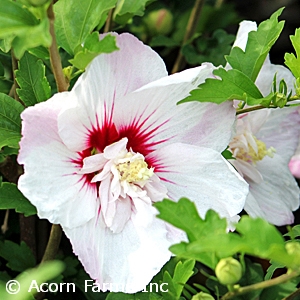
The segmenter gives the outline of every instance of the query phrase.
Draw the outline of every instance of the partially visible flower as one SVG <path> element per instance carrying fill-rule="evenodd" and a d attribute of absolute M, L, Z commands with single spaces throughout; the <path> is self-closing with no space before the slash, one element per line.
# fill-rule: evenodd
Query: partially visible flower
<path fill-rule="evenodd" d="M 129 34 L 116 35 L 119 50 L 110 54 L 103 54 L 94 59 L 85 72 L 78 80 L 71 92 L 59 93 L 47 101 L 26 109 L 22 115 L 22 137 L 18 162 L 24 165 L 25 174 L 20 177 L 19 188 L 37 208 L 39 217 L 46 218 L 53 223 L 59 223 L 71 241 L 74 251 L 92 278 L 97 280 L 102 290 L 133 292 L 142 290 L 170 257 L 169 246 L 183 237 L 175 229 L 155 217 L 156 212 L 151 204 L 166 197 L 177 200 L 184 195 L 195 202 L 202 217 L 209 208 L 216 210 L 222 216 L 233 220 L 243 208 L 248 186 L 237 173 L 223 158 L 220 153 L 228 146 L 235 117 L 235 110 L 230 102 L 218 105 L 208 103 L 204 104 L 193 102 L 177 106 L 177 102 L 187 96 L 189 92 L 211 75 L 213 67 L 208 64 L 173 75 L 168 76 L 163 61 L 156 53 Z"/>
<path fill-rule="evenodd" d="M 288 163 L 296 148 L 299 136 L 300 115 L 297 110 L 287 108 L 281 109 L 268 109 L 247 113 L 238 116 L 236 124 L 236 133 L 228 146 L 236 160 L 230 161 L 249 184 L 249 194 L 244 208 L 249 215 L 255 217 L 261 217 L 276 225 L 282 225 L 292 223 L 294 219 L 292 211 L 296 210 L 299 206 L 299 189 L 288 167 Z M 293 89 L 295 79 L 290 71 L 284 67 L 271 64 L 268 56 L 255 82 L 264 96 L 268 95 L 272 88 L 273 78 L 276 72 L 278 80 L 284 79 L 290 89 Z M 240 26 L 235 45 L 245 49 L 248 33 L 252 30 L 256 30 L 256 23 L 247 21 L 243 21 Z"/>
<path fill-rule="evenodd" d="M 289 166 L 290 170 L 294 177 L 299 178 L 300 178 L 300 140 L 298 146 L 298 147 L 295 152 L 289 163 Z"/>

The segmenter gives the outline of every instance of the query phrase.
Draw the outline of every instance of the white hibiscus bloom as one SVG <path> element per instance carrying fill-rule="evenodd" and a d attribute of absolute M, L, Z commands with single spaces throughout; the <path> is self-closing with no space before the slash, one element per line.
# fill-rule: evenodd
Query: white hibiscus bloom
<path fill-rule="evenodd" d="M 212 73 L 212 65 L 205 65 L 168 76 L 163 61 L 156 53 L 129 34 L 116 35 L 119 50 L 110 54 L 103 54 L 95 58 L 70 92 L 56 94 L 47 101 L 28 108 L 23 112 L 22 137 L 18 162 L 24 165 L 25 174 L 20 177 L 19 188 L 36 207 L 40 218 L 47 218 L 50 222 L 61 224 L 82 264 L 93 279 L 97 280 L 102 290 L 136 292 L 143 289 L 170 258 L 169 246 L 183 238 L 175 229 L 155 217 L 156 213 L 152 203 L 167 197 L 175 201 L 184 196 L 195 202 L 201 216 L 209 209 L 214 209 L 229 220 L 242 210 L 249 186 L 223 158 L 220 153 L 228 145 L 235 116 L 235 110 L 230 102 L 220 105 L 192 102 L 177 106 L 177 102 L 185 97 Z"/>
<path fill-rule="evenodd" d="M 276 225 L 283 225 L 293 223 L 294 217 L 292 211 L 296 210 L 299 206 L 299 189 L 289 169 L 288 164 L 297 146 L 299 135 L 300 116 L 297 110 L 288 108 L 282 109 L 266 109 L 239 115 L 237 119 L 235 135 L 229 145 L 231 151 L 236 159 L 230 161 L 249 184 L 249 192 L 244 209 L 250 216 L 257 217 L 261 217 Z M 256 83 L 263 95 L 266 96 L 270 93 L 272 86 L 273 78 L 276 72 L 278 81 L 284 79 L 288 86 L 289 90 L 293 89 L 295 79 L 291 72 L 283 66 L 271 64 L 268 56 L 257 78 Z M 245 48 L 249 32 L 257 29 L 256 22 L 243 21 L 240 26 L 234 46 L 238 46 L 244 50 Z"/>

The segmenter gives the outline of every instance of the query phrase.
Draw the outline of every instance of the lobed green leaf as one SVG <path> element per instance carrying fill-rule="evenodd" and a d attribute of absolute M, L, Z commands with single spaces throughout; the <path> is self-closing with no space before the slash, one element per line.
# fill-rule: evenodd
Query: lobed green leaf
<path fill-rule="evenodd" d="M 300 28 L 297 28 L 294 36 L 290 36 L 291 41 L 296 53 L 296 57 L 293 53 L 286 53 L 284 57 L 286 66 L 288 67 L 296 78 L 299 78 L 300 76 Z"/>
<path fill-rule="evenodd" d="M 21 120 L 20 115 L 24 108 L 21 104 L 14 99 L 4 94 L 0 93 L 0 149 L 5 146 L 8 146 L 14 148 L 19 148 L 19 143 L 21 136 Z"/>
<path fill-rule="evenodd" d="M 7 266 L 12 270 L 15 271 L 22 272 L 29 268 L 33 268 L 36 264 L 36 262 L 33 254 L 30 249 L 26 244 L 26 243 L 22 241 L 20 245 L 13 242 L 9 240 L 5 240 L 4 242 L 0 242 L 0 256 L 4 258 L 7 262 Z"/>
<path fill-rule="evenodd" d="M 86 41 L 83 47 L 79 47 L 82 49 L 78 51 L 77 51 L 74 57 L 74 59 L 69 60 L 74 66 L 80 70 L 85 70 L 86 66 L 97 56 L 102 53 L 110 53 L 119 49 L 116 44 L 116 40 L 115 36 L 110 35 L 106 35 L 103 39 L 99 40 L 99 33 L 95 32 L 93 33 L 87 37 Z"/>
<path fill-rule="evenodd" d="M 119 0 L 117 4 L 114 13 L 114 18 L 117 23 L 124 25 L 128 22 L 128 20 L 134 16 L 134 15 L 143 16 L 144 14 L 146 4 L 152 0 L 133 0 L 135 1 L 129 0 Z"/>
<path fill-rule="evenodd" d="M 218 217 L 217 212 L 209 211 L 206 216 L 207 219 L 203 220 L 200 218 L 196 207 L 194 203 L 189 200 L 185 198 L 181 198 L 177 203 L 171 200 L 165 199 L 163 201 L 155 203 L 154 205 L 159 211 L 158 218 L 162 219 L 183 230 L 186 232 L 190 242 L 202 238 L 205 234 L 206 230 L 208 230 L 212 233 L 226 232 L 226 220 Z M 208 223 L 211 227 L 206 226 Z"/>
<path fill-rule="evenodd" d="M 19 62 L 19 68 L 15 71 L 16 80 L 20 88 L 16 90 L 20 98 L 26 106 L 31 106 L 37 103 L 42 102 L 50 98 L 51 94 L 51 88 L 47 79 L 45 76 L 45 66 L 42 61 L 33 55 L 26 52 Z"/>
<path fill-rule="evenodd" d="M 0 186 L 0 209 L 15 209 L 16 212 L 21 213 L 22 213 L 26 216 L 28 216 L 36 214 L 36 208 L 30 203 L 28 199 L 24 197 L 22 193 L 20 192 L 15 184 L 7 182 L 3 182 Z"/>
<path fill-rule="evenodd" d="M 74 55 L 76 48 L 80 45 L 84 45 L 86 39 L 89 35 L 99 24 L 102 17 L 109 9 L 113 8 L 117 0 L 108 0 L 104 1 L 92 0 L 82 0 L 79 2 L 76 0 L 60 0 L 54 4 L 54 11 L 56 16 L 55 23 L 55 28 L 58 45 L 67 51 L 69 54 Z"/>
<path fill-rule="evenodd" d="M 0 282 L 0 296 L 2 300 L 25 300 L 34 299 L 32 293 L 37 292 L 34 288 L 31 293 L 28 291 L 31 285 L 32 281 L 36 280 L 38 286 L 56 277 L 62 272 L 64 268 L 64 264 L 60 261 L 55 261 L 45 262 L 36 268 L 27 270 L 19 275 L 16 279 L 20 284 L 20 291 L 16 294 L 9 294 L 6 289 L 4 284 Z"/>
<path fill-rule="evenodd" d="M 47 18 L 41 19 L 40 21 L 25 7 L 18 2 L 6 0 L 0 0 L 0 22 L 1 26 L 0 31 L 0 39 L 4 39 L 1 44 L 1 49 L 6 52 L 13 46 L 14 54 L 17 58 L 21 58 L 26 50 L 32 48 L 42 45 L 46 47 L 50 47 L 52 39 L 49 30 L 49 22 Z"/>
<path fill-rule="evenodd" d="M 187 199 L 183 198 L 177 203 L 166 199 L 161 202 L 156 203 L 155 206 L 159 212 L 158 217 L 185 231 L 189 237 L 189 242 L 184 242 L 171 246 L 170 249 L 174 254 L 187 259 L 194 259 L 203 263 L 212 268 L 214 268 L 218 259 L 225 257 L 231 256 L 238 253 L 251 255 L 275 261 L 288 267 L 293 268 L 300 268 L 300 256 L 287 253 L 285 246 L 285 242 L 282 236 L 276 228 L 263 219 L 254 219 L 247 216 L 242 216 L 240 222 L 236 224 L 236 232 L 226 232 L 226 221 L 220 218 L 217 213 L 211 210 L 207 212 L 205 219 L 201 219 L 198 214 L 195 205 Z M 207 232 L 211 233 L 208 236 Z"/>
<path fill-rule="evenodd" d="M 284 25 L 284 21 L 278 22 L 278 18 L 284 9 L 282 8 L 273 13 L 270 19 L 266 20 L 261 23 L 256 31 L 251 31 L 248 36 L 248 40 L 245 51 L 238 47 L 234 47 L 226 58 L 226 59 L 233 69 L 236 69 L 240 71 L 250 78 L 254 83 L 262 66 L 271 48 L 279 37 Z"/>
<path fill-rule="evenodd" d="M 232 69 L 227 71 L 222 68 L 220 68 L 213 71 L 213 74 L 220 77 L 222 79 L 210 78 L 206 79 L 205 83 L 200 84 L 198 88 L 192 91 L 189 96 L 179 102 L 180 103 L 192 101 L 207 102 L 211 102 L 219 104 L 228 100 L 247 100 L 248 97 L 252 98 L 257 99 L 263 98 L 262 94 L 253 82 L 244 74 L 240 70 Z"/>

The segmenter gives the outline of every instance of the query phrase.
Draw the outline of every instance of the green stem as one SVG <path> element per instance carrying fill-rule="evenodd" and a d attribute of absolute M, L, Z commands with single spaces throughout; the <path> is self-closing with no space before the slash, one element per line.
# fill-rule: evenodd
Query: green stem
<path fill-rule="evenodd" d="M 265 106 L 259 105 L 258 106 L 254 106 L 241 109 L 240 109 L 236 111 L 236 115 L 237 115 L 249 112 L 258 110 L 266 108 Z M 271 108 L 277 108 L 275 107 L 268 107 Z"/>
<path fill-rule="evenodd" d="M 56 83 L 58 92 L 63 92 L 68 90 L 68 85 L 64 76 L 60 57 L 56 41 L 54 26 L 54 20 L 55 18 L 53 8 L 53 3 L 51 3 L 47 11 L 48 18 L 50 23 L 50 33 L 52 37 L 52 43 L 49 49 L 50 57 L 51 64 Z M 43 262 L 54 259 L 57 253 L 59 246 L 61 238 L 62 232 L 61 226 L 53 223 L 51 230 L 47 246 L 45 251 L 41 262 Z"/>
<path fill-rule="evenodd" d="M 225 0 L 216 0 L 215 4 L 215 8 L 218 9 L 221 7 L 224 1 Z"/>
<path fill-rule="evenodd" d="M 244 287 L 242 287 L 234 291 L 230 291 L 223 296 L 220 300 L 226 300 L 234 298 L 234 297 L 254 291 L 263 289 L 283 283 L 284 283 L 300 275 L 300 271 L 297 270 L 292 272 L 288 274 L 285 274 L 275 278 L 265 281 L 257 283 Z"/>
<path fill-rule="evenodd" d="M 53 260 L 55 257 L 57 253 L 59 246 L 62 234 L 62 230 L 59 224 L 53 224 L 51 228 L 50 234 L 47 246 L 43 257 L 41 263 L 45 262 L 46 261 Z"/>
<path fill-rule="evenodd" d="M 111 31 L 112 23 L 113 19 L 113 15 L 114 9 L 113 7 L 109 12 L 108 15 L 105 25 L 103 32 L 106 33 L 110 31 Z"/>
<path fill-rule="evenodd" d="M 63 73 L 61 61 L 57 45 L 56 40 L 54 25 L 54 20 L 55 18 L 53 8 L 53 3 L 51 3 L 47 11 L 47 13 L 50 25 L 50 33 L 52 37 L 52 43 L 49 49 L 50 55 L 50 60 L 57 87 L 58 92 L 63 92 L 68 90 L 68 84 Z"/>
<path fill-rule="evenodd" d="M 200 17 L 201 11 L 205 0 L 196 0 L 193 8 L 187 25 L 185 34 L 182 45 L 185 45 L 190 38 L 195 34 Z M 175 73 L 183 69 L 184 65 L 185 64 L 183 55 L 180 49 L 176 60 L 171 73 Z"/>

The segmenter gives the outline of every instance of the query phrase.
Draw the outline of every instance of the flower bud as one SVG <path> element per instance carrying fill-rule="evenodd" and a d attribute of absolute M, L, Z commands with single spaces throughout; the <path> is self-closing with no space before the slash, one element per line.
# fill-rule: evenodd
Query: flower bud
<path fill-rule="evenodd" d="M 275 106 L 277 106 L 281 108 L 282 108 L 286 105 L 287 101 L 287 99 L 286 95 L 285 95 L 281 93 L 276 93 L 274 102 Z"/>
<path fill-rule="evenodd" d="M 300 255 L 300 243 L 296 242 L 289 242 L 285 244 L 285 248 L 286 248 L 288 254 L 291 255 L 298 255 L 296 254 Z"/>
<path fill-rule="evenodd" d="M 208 293 L 200 292 L 193 296 L 191 300 L 214 300 L 214 298 L 209 294 Z"/>
<path fill-rule="evenodd" d="M 172 29 L 173 25 L 173 18 L 172 14 L 169 10 L 165 9 L 158 9 L 160 10 L 153 11 L 148 14 L 144 19 L 146 25 L 150 34 L 153 35 L 160 34 L 165 35 L 169 33 Z"/>
<path fill-rule="evenodd" d="M 242 267 L 239 261 L 231 257 L 227 257 L 229 258 L 224 258 L 220 260 L 216 267 L 215 272 L 218 279 L 221 284 L 226 285 L 232 285 L 236 283 L 241 279 L 242 275 Z"/>

